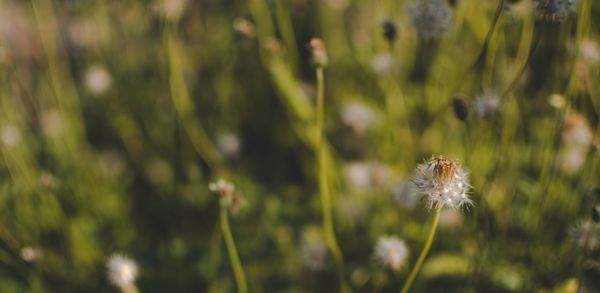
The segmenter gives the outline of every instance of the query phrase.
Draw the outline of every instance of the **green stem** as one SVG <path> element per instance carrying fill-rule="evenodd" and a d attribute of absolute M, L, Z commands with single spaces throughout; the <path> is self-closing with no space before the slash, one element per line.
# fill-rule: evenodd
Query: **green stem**
<path fill-rule="evenodd" d="M 239 259 L 234 239 L 231 232 L 228 219 L 228 213 L 227 208 L 221 207 L 220 216 L 221 227 L 227 248 L 236 281 L 238 288 L 238 293 L 247 293 L 247 284 L 242 265 Z"/>
<path fill-rule="evenodd" d="M 436 233 L 441 211 L 441 208 L 436 208 L 433 221 L 425 244 L 423 249 L 417 261 L 401 291 L 403 293 L 407 293 L 419 272 L 422 265 L 431 247 L 434 237 Z"/>
<path fill-rule="evenodd" d="M 323 131 L 324 109 L 324 78 L 323 67 L 316 67 L 317 87 L 316 120 L 316 143 L 319 190 L 321 197 L 323 220 L 323 227 L 325 235 L 325 239 L 328 246 L 331 251 L 337 267 L 340 284 L 340 291 L 344 292 L 346 288 L 343 276 L 343 261 L 342 254 L 336 239 L 333 223 L 332 208 L 332 199 L 328 184 L 328 172 L 327 167 L 328 163 L 324 145 Z"/>

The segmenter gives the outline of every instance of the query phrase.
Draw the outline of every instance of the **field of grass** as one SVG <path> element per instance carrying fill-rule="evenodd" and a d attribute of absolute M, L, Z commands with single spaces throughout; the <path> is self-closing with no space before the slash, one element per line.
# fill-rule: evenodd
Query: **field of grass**
<path fill-rule="evenodd" d="M 0 292 L 449 292 L 600 292 L 600 3 L 591 0 L 99 0 L 0 0 Z"/>

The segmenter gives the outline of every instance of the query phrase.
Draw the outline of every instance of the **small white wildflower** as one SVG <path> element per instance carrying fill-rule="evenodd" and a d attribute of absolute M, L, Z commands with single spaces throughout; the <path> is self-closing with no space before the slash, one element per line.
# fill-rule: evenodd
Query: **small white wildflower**
<path fill-rule="evenodd" d="M 374 187 L 384 186 L 389 180 L 389 169 L 387 166 L 376 163 L 362 162 L 353 162 L 347 164 L 344 169 L 346 179 L 350 187 L 357 190 L 362 190 Z"/>
<path fill-rule="evenodd" d="M 381 75 L 385 75 L 390 74 L 393 68 L 394 64 L 394 60 L 390 53 L 386 52 L 382 53 L 380 53 L 375 55 L 372 59 L 371 64 L 373 71 L 377 74 Z"/>
<path fill-rule="evenodd" d="M 500 108 L 500 98 L 495 92 L 487 90 L 475 100 L 474 105 L 475 110 L 480 117 L 487 119 L 492 117 L 498 113 Z"/>
<path fill-rule="evenodd" d="M 342 106 L 341 113 L 341 119 L 344 124 L 352 129 L 354 133 L 359 135 L 363 135 L 366 131 L 376 120 L 373 110 L 361 103 L 357 102 L 350 102 Z"/>
<path fill-rule="evenodd" d="M 38 260 L 42 257 L 41 251 L 38 249 L 30 246 L 26 246 L 22 248 L 20 252 L 21 258 L 27 262 L 34 262 Z"/>
<path fill-rule="evenodd" d="M 548 103 L 553 107 L 557 109 L 561 109 L 562 108 L 566 105 L 566 102 L 565 97 L 559 94 L 552 94 L 549 98 Z"/>
<path fill-rule="evenodd" d="M 110 282 L 124 292 L 134 292 L 136 278 L 138 277 L 138 268 L 136 263 L 131 259 L 120 254 L 113 254 L 109 259 L 107 263 L 107 268 L 108 278 Z"/>
<path fill-rule="evenodd" d="M 21 134 L 17 127 L 16 127 L 12 125 L 3 125 L 0 131 L 0 140 L 3 145 L 7 147 L 13 147 L 17 145 L 21 140 Z"/>
<path fill-rule="evenodd" d="M 472 204 L 469 195 L 470 186 L 468 178 L 468 174 L 457 161 L 448 159 L 442 156 L 434 157 L 427 161 L 417 167 L 417 175 L 413 181 L 417 187 L 418 191 L 428 197 L 428 204 L 430 208 L 447 207 L 456 209 Z"/>
<path fill-rule="evenodd" d="M 588 147 L 592 142 L 593 138 L 593 134 L 591 128 L 588 123 L 585 117 L 577 112 L 572 112 L 567 115 L 562 133 L 562 137 L 563 141 L 566 145 L 575 146 Z"/>
<path fill-rule="evenodd" d="M 561 169 L 565 174 L 569 175 L 573 175 L 580 171 L 586 161 L 587 149 L 582 147 L 574 146 L 568 146 L 560 153 L 561 165 Z"/>
<path fill-rule="evenodd" d="M 92 65 L 86 70 L 85 77 L 85 84 L 87 89 L 92 93 L 98 95 L 103 93 L 107 91 L 110 86 L 112 82 L 112 79 L 110 74 L 106 68 L 100 65 Z"/>
<path fill-rule="evenodd" d="M 216 193 L 221 196 L 227 196 L 233 194 L 235 190 L 235 186 L 231 183 L 226 181 L 223 179 L 219 179 L 215 182 L 213 182 L 209 184 L 209 190 Z"/>
<path fill-rule="evenodd" d="M 217 139 L 217 146 L 219 151 L 224 157 L 229 158 L 234 158 L 238 156 L 241 146 L 241 142 L 238 136 L 234 134 L 230 133 L 220 135 Z"/>
<path fill-rule="evenodd" d="M 408 257 L 409 252 L 407 247 L 404 241 L 394 236 L 380 238 L 375 248 L 374 256 L 381 264 L 394 270 L 399 270 L 403 266 L 406 261 Z"/>
<path fill-rule="evenodd" d="M 327 246 L 324 241 L 318 240 L 311 241 L 304 241 L 301 246 L 301 258 L 304 265 L 308 268 L 313 271 L 320 271 L 326 268 L 331 258 L 329 250 Z"/>

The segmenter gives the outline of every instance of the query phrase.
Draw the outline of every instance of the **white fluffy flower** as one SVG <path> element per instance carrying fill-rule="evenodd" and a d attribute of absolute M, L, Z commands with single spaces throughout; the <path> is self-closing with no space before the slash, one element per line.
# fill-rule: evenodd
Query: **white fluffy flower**
<path fill-rule="evenodd" d="M 354 101 L 346 104 L 342 106 L 341 113 L 341 119 L 344 125 L 345 125 L 352 129 L 356 134 L 361 135 L 365 134 L 368 129 L 373 123 L 377 121 L 376 115 L 371 108 L 359 102 Z"/>
<path fill-rule="evenodd" d="M 112 82 L 112 78 L 110 74 L 106 68 L 100 65 L 92 65 L 86 70 L 85 77 L 85 84 L 88 90 L 92 93 L 97 95 L 102 94 L 108 90 Z"/>
<path fill-rule="evenodd" d="M 227 196 L 232 194 L 235 190 L 235 186 L 230 182 L 226 181 L 222 179 L 220 179 L 215 182 L 210 183 L 209 185 L 209 189 L 213 192 L 217 193 L 221 196 Z"/>
<path fill-rule="evenodd" d="M 458 209 L 463 206 L 467 206 L 472 203 L 469 196 L 470 185 L 468 179 L 468 174 L 457 161 L 448 159 L 442 156 L 434 157 L 427 161 L 417 167 L 417 175 L 413 181 L 417 187 L 418 191 L 428 197 L 428 202 L 430 207 L 446 207 Z"/>
<path fill-rule="evenodd" d="M 138 275 L 138 268 L 136 263 L 131 259 L 120 254 L 113 254 L 109 259 L 107 265 L 107 269 L 108 277 L 109 281 L 117 287 L 124 292 L 135 292 L 132 288 L 136 288 L 134 284 L 136 279 Z"/>
<path fill-rule="evenodd" d="M 409 253 L 408 249 L 404 241 L 398 238 L 393 236 L 380 238 L 376 246 L 374 254 L 376 259 L 383 265 L 390 268 L 394 270 L 399 270 L 403 265 L 406 261 Z"/>
<path fill-rule="evenodd" d="M 480 117 L 488 119 L 492 117 L 498 113 L 500 109 L 500 98 L 495 92 L 487 90 L 475 100 L 474 105 L 475 110 Z"/>

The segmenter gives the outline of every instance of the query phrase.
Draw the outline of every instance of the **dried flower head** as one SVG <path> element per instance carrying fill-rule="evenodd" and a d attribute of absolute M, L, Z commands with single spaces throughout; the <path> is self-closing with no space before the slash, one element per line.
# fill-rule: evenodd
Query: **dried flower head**
<path fill-rule="evenodd" d="M 383 265 L 394 270 L 399 270 L 403 265 L 406 261 L 408 257 L 409 251 L 404 241 L 394 236 L 390 236 L 386 237 L 381 237 L 376 245 L 374 255 L 377 260 Z"/>
<path fill-rule="evenodd" d="M 310 51 L 312 59 L 313 65 L 317 67 L 323 67 L 327 65 L 328 63 L 328 58 L 325 46 L 322 40 L 318 38 L 312 38 L 308 44 L 308 47 Z"/>
<path fill-rule="evenodd" d="M 446 35 L 451 25 L 452 15 L 452 11 L 446 1 L 440 0 L 417 0 L 408 7 L 408 12 L 411 17 L 411 23 L 415 28 L 419 37 L 423 40 L 428 41 L 440 39 Z"/>
<path fill-rule="evenodd" d="M 536 17 L 541 20 L 549 22 L 561 22 L 571 13 L 576 11 L 577 5 L 576 0 L 534 0 L 535 9 Z"/>
<path fill-rule="evenodd" d="M 136 263 L 131 259 L 120 254 L 113 254 L 109 259 L 107 263 L 107 268 L 108 278 L 111 283 L 117 287 L 123 292 L 135 292 L 135 281 L 138 275 L 138 268 Z"/>
<path fill-rule="evenodd" d="M 468 174 L 457 161 L 448 159 L 442 156 L 437 157 L 433 157 L 417 167 L 417 175 L 413 181 L 417 187 L 418 191 L 428 197 L 429 208 L 447 207 L 457 209 L 472 204 L 468 194 L 470 187 L 468 180 Z"/>

